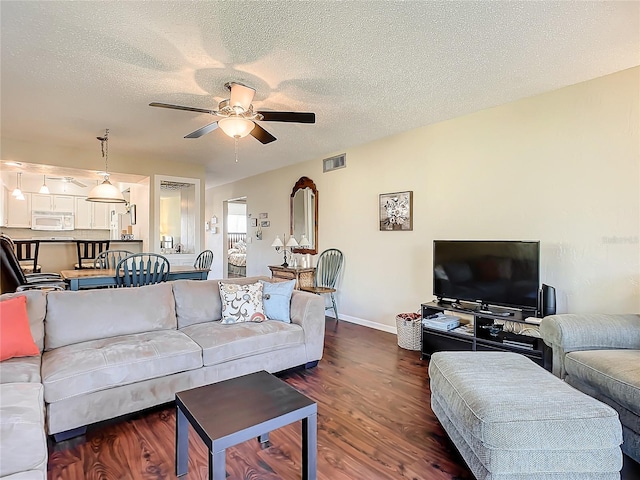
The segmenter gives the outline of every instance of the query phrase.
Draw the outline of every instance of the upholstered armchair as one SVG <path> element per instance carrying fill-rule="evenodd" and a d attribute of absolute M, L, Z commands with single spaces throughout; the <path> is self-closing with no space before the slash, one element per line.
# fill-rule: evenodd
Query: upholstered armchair
<path fill-rule="evenodd" d="M 553 373 L 577 389 L 611 406 L 618 412 L 623 428 L 623 452 L 640 463 L 640 314 L 563 314 L 544 317 L 540 327 L 540 332 L 545 343 L 551 347 L 553 352 Z"/>

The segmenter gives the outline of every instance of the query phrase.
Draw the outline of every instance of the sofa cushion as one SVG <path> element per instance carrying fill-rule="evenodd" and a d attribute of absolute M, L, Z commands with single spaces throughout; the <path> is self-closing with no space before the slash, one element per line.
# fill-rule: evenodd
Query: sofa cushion
<path fill-rule="evenodd" d="M 42 376 L 45 389 L 45 402 L 51 403 L 72 397 L 110 388 L 199 368 L 202 364 L 201 348 L 184 333 L 173 330 L 159 331 L 120 336 L 70 345 L 45 352 L 42 361 Z"/>
<path fill-rule="evenodd" d="M 47 350 L 77 343 L 117 336 L 177 328 L 174 299 L 171 286 L 168 282 L 154 285 L 132 288 L 97 289 L 84 291 L 62 291 L 50 292 L 47 297 L 47 311 L 45 325 L 46 334 L 45 345 Z"/>
<path fill-rule="evenodd" d="M 14 358 L 0 362 L 0 383 L 6 383 L 29 382 L 40 383 L 41 381 L 40 373 L 41 363 L 41 355 L 35 356 Z"/>
<path fill-rule="evenodd" d="M 174 294 L 178 328 L 183 328 L 193 324 L 220 320 L 222 317 L 222 307 L 219 288 L 219 280 L 208 280 L 204 281 L 186 280 L 179 280 L 171 282 Z M 260 279 L 266 280 L 269 277 L 245 277 L 247 278 L 229 279 L 225 279 L 224 282 L 228 283 L 244 285 L 250 283 L 254 283 Z"/>
<path fill-rule="evenodd" d="M 291 323 L 290 314 L 291 297 L 297 280 L 291 280 L 280 282 L 271 282 L 261 281 L 263 288 L 263 301 L 265 314 L 268 319 L 282 321 L 287 323 Z"/>
<path fill-rule="evenodd" d="M 30 330 L 29 320 L 27 312 L 27 301 L 25 296 L 19 296 L 14 298 L 4 300 L 0 302 L 0 362 L 11 358 L 24 357 L 39 355 L 40 351 L 35 343 Z"/>
<path fill-rule="evenodd" d="M 226 324 L 230 324 L 246 322 L 261 322 L 267 319 L 264 313 L 263 296 L 263 287 L 262 283 L 258 282 L 245 285 L 231 284 L 220 282 L 219 287 L 222 304 L 222 323 Z"/>
<path fill-rule="evenodd" d="M 30 328 L 33 339 L 41 352 L 44 347 L 44 320 L 46 312 L 46 303 L 47 305 L 46 294 L 44 291 L 32 290 L 33 291 L 28 291 L 13 293 L 8 293 L 0 295 L 0 301 L 17 297 L 22 296 L 26 297 L 27 301 L 27 312 L 29 320 Z"/>
<path fill-rule="evenodd" d="M 2 439 L 2 448 L 0 448 L 0 477 L 6 476 L 25 471 L 35 470 L 42 473 L 34 478 L 45 478 L 47 459 L 47 442 L 45 434 L 43 392 L 43 386 L 38 383 L 5 383 L 0 385 L 0 439 Z"/>
<path fill-rule="evenodd" d="M 289 324 L 277 321 L 266 321 L 259 323 L 245 322 L 236 324 L 224 325 L 219 322 L 211 322 L 189 326 L 181 330 L 202 347 L 204 366 L 214 365 L 259 354 L 286 348 L 304 343 L 304 333 L 302 327 L 295 324 Z"/>
<path fill-rule="evenodd" d="M 606 397 L 610 398 L 636 415 L 640 416 L 640 350 L 622 350 L 595 350 L 570 352 L 565 359 L 565 366 L 568 376 L 576 378 Z"/>

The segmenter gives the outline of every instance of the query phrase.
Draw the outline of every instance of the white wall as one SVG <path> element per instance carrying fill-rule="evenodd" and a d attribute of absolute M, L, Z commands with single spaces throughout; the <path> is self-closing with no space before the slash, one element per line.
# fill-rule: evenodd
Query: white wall
<path fill-rule="evenodd" d="M 294 183 L 302 174 L 314 179 L 319 191 L 319 250 L 335 247 L 345 252 L 346 263 L 339 296 L 340 317 L 393 331 L 395 313 L 418 310 L 420 303 L 432 300 L 432 244 L 434 239 L 517 239 L 541 241 L 541 280 L 558 288 L 558 312 L 640 312 L 640 171 L 639 104 L 640 66 L 584 83 L 400 134 L 347 150 L 347 168 L 323 174 L 320 159 L 274 171 L 206 191 L 206 218 L 214 214 L 222 219 L 222 201 L 246 195 L 249 215 L 268 211 L 272 227 L 263 229 L 263 240 L 248 245 L 248 275 L 268 274 L 267 265 L 281 263 L 281 257 L 269 246 L 277 233 L 289 232 L 289 196 Z M 378 232 L 378 194 L 407 190 L 414 191 L 414 230 L 410 232 Z M 220 235 L 207 235 L 206 241 L 217 257 L 224 255 Z M 222 276 L 221 262 L 217 262 L 216 278 Z"/>

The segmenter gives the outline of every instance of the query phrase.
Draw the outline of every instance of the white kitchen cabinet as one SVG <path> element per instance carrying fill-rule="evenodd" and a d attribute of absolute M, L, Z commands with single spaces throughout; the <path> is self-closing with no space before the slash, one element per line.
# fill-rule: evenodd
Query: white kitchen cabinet
<path fill-rule="evenodd" d="M 69 195 L 58 195 L 46 194 L 32 193 L 31 208 L 34 211 L 39 211 L 74 212 L 74 197 Z"/>
<path fill-rule="evenodd" d="M 111 208 L 111 204 L 91 202 L 86 201 L 86 197 L 75 197 L 75 229 L 103 229 L 108 230 L 110 227 L 109 217 Z"/>
<path fill-rule="evenodd" d="M 110 224 L 109 217 L 111 205 L 106 203 L 90 202 L 86 203 L 92 203 L 94 208 L 93 215 L 93 222 L 92 229 L 110 229 Z"/>
<path fill-rule="evenodd" d="M 31 224 L 31 193 L 23 193 L 24 197 L 24 200 L 19 200 L 9 193 L 7 196 L 7 210 L 6 225 L 7 227 L 30 228 Z"/>

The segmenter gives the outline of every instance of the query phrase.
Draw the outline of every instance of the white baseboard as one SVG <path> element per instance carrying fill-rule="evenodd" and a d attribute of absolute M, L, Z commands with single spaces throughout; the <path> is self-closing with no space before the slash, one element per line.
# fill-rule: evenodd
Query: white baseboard
<path fill-rule="evenodd" d="M 397 327 L 393 326 L 382 324 L 368 320 L 343 314 L 340 318 L 340 321 L 345 321 L 374 329 L 383 331 L 394 334 L 397 334 Z M 327 315 L 328 317 L 335 318 L 333 315 Z"/>

